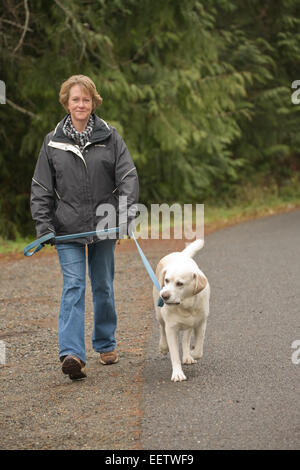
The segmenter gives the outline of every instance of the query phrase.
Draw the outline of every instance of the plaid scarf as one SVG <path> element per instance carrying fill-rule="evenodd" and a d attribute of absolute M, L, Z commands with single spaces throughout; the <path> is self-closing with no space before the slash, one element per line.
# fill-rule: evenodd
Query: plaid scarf
<path fill-rule="evenodd" d="M 63 127 L 63 131 L 66 136 L 74 140 L 75 142 L 79 147 L 81 151 L 87 142 L 89 142 L 93 130 L 94 122 L 94 118 L 91 114 L 87 123 L 87 125 L 84 131 L 80 132 L 77 131 L 73 125 L 72 122 L 70 114 L 67 117 Z"/>

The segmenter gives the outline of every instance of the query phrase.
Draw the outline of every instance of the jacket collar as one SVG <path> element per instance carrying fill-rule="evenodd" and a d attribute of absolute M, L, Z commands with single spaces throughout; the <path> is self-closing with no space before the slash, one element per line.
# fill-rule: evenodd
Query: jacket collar
<path fill-rule="evenodd" d="M 112 133 L 112 128 L 103 120 L 94 114 L 95 120 L 93 131 L 90 140 L 91 144 L 92 143 L 103 141 L 107 139 Z M 55 129 L 51 140 L 61 142 L 73 143 L 73 141 L 64 134 L 63 129 L 64 124 L 66 119 L 68 115 L 66 115 L 57 125 Z"/>

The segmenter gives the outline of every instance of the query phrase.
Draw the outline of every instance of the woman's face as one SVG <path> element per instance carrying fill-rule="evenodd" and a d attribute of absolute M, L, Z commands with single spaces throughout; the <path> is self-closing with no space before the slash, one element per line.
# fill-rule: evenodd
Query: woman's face
<path fill-rule="evenodd" d="M 78 85 L 73 85 L 70 90 L 69 94 L 68 105 L 68 109 L 71 116 L 72 121 L 79 121 L 83 122 L 88 120 L 93 108 L 92 98 L 89 92 L 85 88 Z"/>

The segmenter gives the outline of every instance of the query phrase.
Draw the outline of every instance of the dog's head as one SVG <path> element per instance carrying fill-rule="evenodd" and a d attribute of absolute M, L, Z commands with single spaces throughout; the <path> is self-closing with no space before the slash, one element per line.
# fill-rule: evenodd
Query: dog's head
<path fill-rule="evenodd" d="M 193 296 L 201 292 L 207 286 L 207 280 L 194 261 L 190 259 L 184 261 L 181 265 L 173 264 L 162 270 L 160 282 L 162 287 L 160 295 L 166 305 L 176 305 L 181 304 L 184 300 Z"/>

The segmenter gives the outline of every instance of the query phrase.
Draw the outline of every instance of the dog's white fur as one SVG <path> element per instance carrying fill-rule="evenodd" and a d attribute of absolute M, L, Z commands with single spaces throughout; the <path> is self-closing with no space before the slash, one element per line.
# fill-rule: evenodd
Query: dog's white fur
<path fill-rule="evenodd" d="M 161 259 L 157 266 L 156 275 L 161 287 L 160 293 L 154 286 L 153 295 L 156 315 L 160 325 L 160 341 L 159 346 L 161 354 L 165 354 L 169 351 L 172 364 L 172 381 L 181 381 L 186 379 L 182 369 L 179 352 L 178 335 L 179 331 L 183 329 L 182 342 L 183 364 L 192 364 L 202 357 L 204 340 L 209 308 L 210 287 L 207 278 L 192 258 L 204 245 L 204 241 L 199 239 L 191 243 L 181 252 L 174 252 Z M 193 331 L 195 338 L 195 346 L 193 350 L 190 349 L 190 342 Z M 162 308 L 157 306 L 159 294 L 165 302 Z"/>

